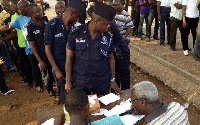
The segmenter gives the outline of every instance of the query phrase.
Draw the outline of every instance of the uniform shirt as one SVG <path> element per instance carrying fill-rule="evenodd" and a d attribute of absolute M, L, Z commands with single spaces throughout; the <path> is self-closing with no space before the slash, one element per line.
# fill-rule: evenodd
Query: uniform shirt
<path fill-rule="evenodd" d="M 177 3 L 182 5 L 182 0 L 170 0 L 171 9 L 170 16 L 170 17 L 174 17 L 179 20 L 182 20 L 182 9 L 177 9 L 174 4 Z"/>
<path fill-rule="evenodd" d="M 198 18 L 199 16 L 199 11 L 196 5 L 197 1 L 198 0 L 183 0 L 183 4 L 181 5 L 186 5 L 186 17 L 191 18 Z"/>
<path fill-rule="evenodd" d="M 162 3 L 159 5 L 165 7 L 170 7 L 170 0 L 156 0 Z"/>
<path fill-rule="evenodd" d="M 111 73 L 110 67 L 108 61 L 108 55 L 112 53 L 113 53 L 112 39 L 109 33 L 107 32 L 102 33 L 98 33 L 94 39 L 91 38 L 90 33 L 87 28 L 87 24 L 79 26 L 77 29 L 71 31 L 69 35 L 67 45 L 67 49 L 74 51 L 75 55 L 74 54 L 73 74 L 73 79 L 76 83 L 77 78 L 76 80 L 75 76 L 81 76 L 78 78 L 85 82 L 81 85 L 84 86 L 90 87 L 94 84 L 97 84 L 98 80 L 97 79 L 96 83 L 91 81 L 91 78 L 95 77 L 99 78 L 103 78 L 103 76 L 109 77 L 108 79 L 110 79 Z M 111 80 L 107 80 L 107 77 L 105 78 L 106 82 Z"/>
<path fill-rule="evenodd" d="M 15 29 L 17 30 L 18 44 L 20 48 L 25 48 L 26 47 L 25 42 L 25 40 L 22 30 L 18 29 Z M 11 18 L 11 22 L 13 22 L 19 15 L 16 13 L 12 15 Z"/>
<path fill-rule="evenodd" d="M 125 35 L 126 32 L 129 27 L 132 28 L 133 28 L 133 23 L 131 19 L 131 17 L 124 9 L 120 14 L 116 14 L 115 18 L 114 18 L 118 27 L 120 31 L 121 35 Z M 128 40 L 130 40 L 130 37 L 128 36 L 125 38 Z"/>
<path fill-rule="evenodd" d="M 140 6 L 140 13 L 145 14 L 149 13 L 150 9 L 150 6 L 148 5 L 144 5 Z M 143 1 L 149 2 L 146 0 L 139 0 L 140 3 L 145 2 Z"/>
<path fill-rule="evenodd" d="M 189 125 L 188 117 L 188 113 L 187 112 L 184 108 L 184 107 L 180 105 L 181 104 L 175 102 L 171 102 L 168 106 L 166 104 L 162 104 L 164 105 L 158 110 L 154 112 L 147 116 L 146 117 L 145 122 L 149 125 L 161 125 L 159 124 L 166 125 Z"/>
<path fill-rule="evenodd" d="M 56 17 L 49 21 L 47 25 L 46 24 L 45 35 L 45 45 L 51 45 L 52 49 L 52 52 L 56 63 L 60 70 L 64 73 L 65 73 L 65 69 L 66 53 L 66 45 L 69 32 L 71 28 L 68 31 L 63 23 L 62 16 L 58 16 L 60 17 Z"/>
<path fill-rule="evenodd" d="M 26 33 L 27 35 L 25 28 L 24 30 L 24 26 L 31 20 L 31 18 L 27 16 L 23 16 L 22 15 L 18 16 L 12 23 L 11 21 L 11 26 L 12 26 L 18 29 L 21 29 L 23 33 L 25 40 L 25 44 L 26 46 L 25 50 L 27 55 L 32 54 L 33 54 L 33 53 L 29 44 L 28 43 L 28 42 L 25 37 L 26 37 Z"/>
<path fill-rule="evenodd" d="M 25 28 L 27 31 L 27 35 L 26 37 L 27 41 L 35 41 L 36 46 L 40 56 L 42 60 L 46 61 L 47 59 L 45 52 L 44 39 L 45 25 L 46 27 L 47 21 L 43 20 L 41 20 L 42 25 L 39 25 L 32 20 L 25 26 Z"/>
<path fill-rule="evenodd" d="M 9 15 L 11 14 L 7 13 L 4 9 L 0 14 L 0 26 L 1 28 L 4 24 L 5 19 L 11 16 Z"/>

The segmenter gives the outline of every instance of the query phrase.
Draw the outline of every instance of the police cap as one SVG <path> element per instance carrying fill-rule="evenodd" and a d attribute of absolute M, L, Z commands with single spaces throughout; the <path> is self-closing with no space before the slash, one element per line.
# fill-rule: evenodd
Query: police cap
<path fill-rule="evenodd" d="M 85 12 L 87 5 L 86 7 L 86 3 L 81 0 L 70 0 L 69 2 L 69 6 L 83 12 L 84 10 Z"/>
<path fill-rule="evenodd" d="M 116 10 L 112 7 L 111 6 L 101 2 L 96 2 L 94 5 L 94 7 L 93 12 L 98 15 L 106 19 L 107 20 L 112 21 L 116 14 Z"/>

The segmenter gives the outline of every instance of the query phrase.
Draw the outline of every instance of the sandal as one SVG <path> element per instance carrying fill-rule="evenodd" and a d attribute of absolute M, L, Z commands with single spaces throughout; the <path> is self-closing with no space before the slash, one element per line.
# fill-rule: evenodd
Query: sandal
<path fill-rule="evenodd" d="M 36 88 L 37 93 L 38 92 L 42 92 L 44 90 L 39 86 L 37 87 Z"/>
<path fill-rule="evenodd" d="M 6 95 L 14 95 L 15 93 L 15 91 L 13 90 L 8 90 L 8 91 L 3 94 Z"/>

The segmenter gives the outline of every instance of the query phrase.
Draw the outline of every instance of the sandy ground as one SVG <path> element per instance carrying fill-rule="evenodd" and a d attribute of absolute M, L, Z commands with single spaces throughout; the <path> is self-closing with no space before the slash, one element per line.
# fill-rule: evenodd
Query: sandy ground
<path fill-rule="evenodd" d="M 50 107 L 48 106 L 53 106 L 54 98 L 50 97 L 46 91 L 40 93 L 36 92 L 34 88 L 30 89 L 27 86 L 27 84 L 21 82 L 21 77 L 16 73 L 5 73 L 6 82 L 8 86 L 16 91 L 16 94 L 12 96 L 6 96 L 0 95 L 0 125 L 10 125 L 14 124 L 19 125 L 29 124 L 36 125 L 37 123 L 37 110 L 43 108 Z M 169 49 L 169 46 L 159 46 L 159 42 L 155 41 L 147 42 L 139 40 L 134 37 L 133 42 L 140 47 L 175 64 L 200 77 L 199 69 L 200 67 L 200 63 L 193 60 L 192 56 L 192 52 L 190 52 L 189 56 L 184 56 L 181 49 L 181 44 L 179 40 L 178 44 L 178 51 L 174 52 Z M 154 82 L 158 89 L 160 97 L 163 102 L 169 103 L 173 101 L 179 102 L 182 105 L 186 103 L 186 102 L 181 96 L 158 80 L 142 72 L 139 68 L 134 65 L 131 65 L 131 85 L 144 80 L 148 80 Z M 194 106 L 190 106 L 188 110 L 189 118 L 191 125 L 199 125 L 200 121 L 200 113 Z M 50 10 L 46 11 L 46 15 L 50 18 L 54 17 L 55 14 L 53 10 L 54 6 L 52 5 Z M 50 0 L 51 4 L 55 2 L 54 0 Z M 55 112 L 53 115 L 57 115 L 59 113 Z"/>

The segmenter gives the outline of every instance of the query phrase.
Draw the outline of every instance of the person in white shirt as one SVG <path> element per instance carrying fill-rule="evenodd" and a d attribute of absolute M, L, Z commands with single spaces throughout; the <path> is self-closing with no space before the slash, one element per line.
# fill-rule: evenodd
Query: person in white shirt
<path fill-rule="evenodd" d="M 184 55 L 188 56 L 188 50 L 190 50 L 190 48 L 188 46 L 188 35 L 190 34 L 190 30 L 191 30 L 193 38 L 193 46 L 195 45 L 196 35 L 197 34 L 196 29 L 198 25 L 199 19 L 199 12 L 197 6 L 196 7 L 197 0 L 183 0 L 182 5 L 183 5 L 182 9 L 183 19 L 183 29 L 184 27 L 183 33 L 183 37 L 182 41 L 183 45 L 183 49 Z"/>
<path fill-rule="evenodd" d="M 170 18 L 169 20 L 171 8 L 170 7 L 170 0 L 157 0 L 157 5 L 158 19 L 160 22 L 160 45 L 165 45 L 164 40 L 165 42 L 165 23 L 166 21 L 167 29 L 167 44 L 171 43 L 170 42 Z"/>
<path fill-rule="evenodd" d="M 178 27 L 181 33 L 181 40 L 182 38 L 182 33 L 183 35 L 182 30 L 183 32 L 182 23 L 182 0 L 171 0 L 170 3 L 171 8 L 170 17 L 171 30 L 170 33 L 170 49 L 174 51 L 178 50 L 176 48 L 176 37 L 177 29 Z"/>

